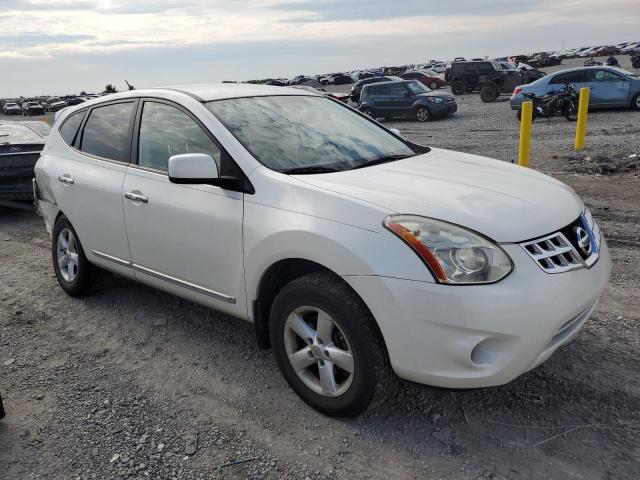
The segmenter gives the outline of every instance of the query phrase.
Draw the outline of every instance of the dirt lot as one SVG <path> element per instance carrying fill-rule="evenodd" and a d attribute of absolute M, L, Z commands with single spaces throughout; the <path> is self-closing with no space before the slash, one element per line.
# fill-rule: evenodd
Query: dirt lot
<path fill-rule="evenodd" d="M 58 286 L 51 266 L 50 243 L 40 219 L 31 213 L 0 210 L 0 386 L 8 416 L 0 422 L 0 479 L 58 479 L 151 478 L 216 479 L 215 465 L 238 459 L 255 459 L 243 464 L 224 468 L 218 478 L 231 479 L 495 479 L 636 479 L 640 474 L 640 238 L 640 170 L 625 162 L 630 153 L 640 153 L 640 112 L 606 110 L 590 115 L 586 152 L 577 157 L 572 152 L 574 126 L 563 119 L 535 122 L 532 146 L 532 167 L 549 173 L 572 186 L 588 203 L 610 244 L 614 265 L 611 281 L 595 313 L 577 338 L 540 367 L 504 387 L 466 391 L 448 391 L 406 383 L 395 399 L 381 410 L 351 421 L 328 419 L 305 406 L 290 390 L 279 373 L 270 352 L 256 349 L 250 325 L 115 276 L 104 281 L 93 296 L 80 300 L 67 297 Z M 432 123 L 392 122 L 406 136 L 425 144 L 487 155 L 511 162 L 516 155 L 518 124 L 507 103 L 482 104 L 476 94 L 459 98 L 460 111 L 452 118 Z M 604 168 L 610 175 L 595 174 Z"/>

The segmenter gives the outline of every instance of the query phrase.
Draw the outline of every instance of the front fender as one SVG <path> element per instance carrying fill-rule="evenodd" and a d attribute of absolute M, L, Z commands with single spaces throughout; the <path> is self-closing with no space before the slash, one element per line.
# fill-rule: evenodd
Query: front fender
<path fill-rule="evenodd" d="M 374 231 L 300 213 L 282 210 L 247 202 L 245 208 L 244 231 L 244 259 L 247 305 L 251 305 L 257 297 L 261 279 L 270 266 L 282 260 L 291 259 L 301 259 L 315 262 L 343 277 L 356 276 L 379 276 L 398 277 L 430 282 L 435 281 L 429 272 L 412 250 L 390 232 L 385 229 Z M 253 318 L 253 313 L 248 311 L 249 318 Z"/>

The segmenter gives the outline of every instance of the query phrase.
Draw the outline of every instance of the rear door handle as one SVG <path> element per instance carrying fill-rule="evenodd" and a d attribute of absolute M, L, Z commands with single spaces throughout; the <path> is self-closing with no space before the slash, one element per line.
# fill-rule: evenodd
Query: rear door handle
<path fill-rule="evenodd" d="M 135 202 L 148 203 L 148 197 L 138 194 L 131 192 L 126 192 L 124 197 Z"/>
<path fill-rule="evenodd" d="M 58 179 L 60 182 L 65 184 L 70 185 L 74 184 L 74 179 L 67 175 L 60 175 Z"/>

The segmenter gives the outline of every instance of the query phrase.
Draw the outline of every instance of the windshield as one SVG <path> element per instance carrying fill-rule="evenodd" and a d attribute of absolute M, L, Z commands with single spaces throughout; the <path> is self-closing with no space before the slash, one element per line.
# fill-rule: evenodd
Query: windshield
<path fill-rule="evenodd" d="M 415 80 L 413 81 L 407 81 L 406 84 L 407 86 L 414 95 L 416 94 L 427 93 L 431 91 L 430 89 L 420 82 Z"/>
<path fill-rule="evenodd" d="M 319 173 L 352 169 L 372 162 L 377 163 L 413 156 L 417 153 L 404 142 L 366 118 L 328 98 L 312 96 L 269 96 L 231 99 L 206 103 L 209 109 L 251 153 L 257 160 L 270 169 L 285 173 Z"/>

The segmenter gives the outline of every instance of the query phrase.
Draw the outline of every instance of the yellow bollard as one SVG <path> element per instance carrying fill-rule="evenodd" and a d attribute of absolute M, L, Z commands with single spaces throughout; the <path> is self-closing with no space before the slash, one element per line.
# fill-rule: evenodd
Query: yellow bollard
<path fill-rule="evenodd" d="M 590 88 L 584 87 L 580 89 L 577 123 L 575 142 L 575 147 L 576 151 L 584 149 L 588 109 Z"/>
<path fill-rule="evenodd" d="M 532 121 L 533 103 L 530 101 L 526 101 L 521 104 L 521 111 L 520 136 L 518 156 L 518 165 L 528 167 L 529 163 L 530 155 L 531 131 Z"/>

